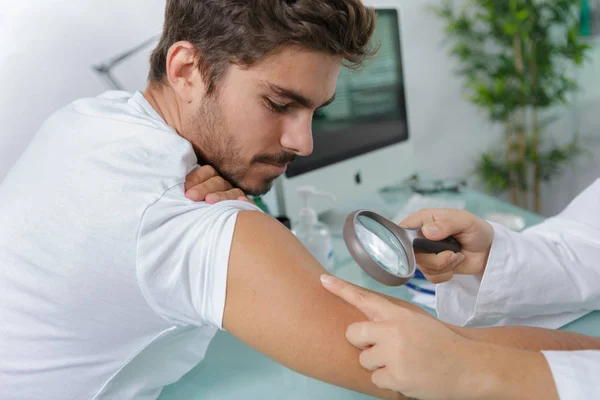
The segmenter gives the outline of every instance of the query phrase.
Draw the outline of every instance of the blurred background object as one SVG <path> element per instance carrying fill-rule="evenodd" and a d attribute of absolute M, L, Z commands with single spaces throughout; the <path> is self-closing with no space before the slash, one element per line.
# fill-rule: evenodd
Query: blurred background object
<path fill-rule="evenodd" d="M 95 70 L 104 81 L 108 89 L 121 90 L 128 90 L 116 77 L 114 71 L 116 67 L 145 50 L 152 44 L 156 45 L 160 38 L 160 34 L 139 44 L 132 48 L 114 56 L 96 65 L 92 66 L 92 69 Z"/>
<path fill-rule="evenodd" d="M 581 0 L 580 15 L 580 26 L 579 33 L 582 37 L 591 39 L 596 41 L 600 40 L 600 0 Z"/>

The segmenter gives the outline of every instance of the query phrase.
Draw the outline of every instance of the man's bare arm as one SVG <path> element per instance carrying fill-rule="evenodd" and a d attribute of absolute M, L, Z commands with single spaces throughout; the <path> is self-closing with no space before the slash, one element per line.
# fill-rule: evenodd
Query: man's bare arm
<path fill-rule="evenodd" d="M 359 350 L 349 344 L 345 337 L 347 327 L 354 322 L 367 320 L 361 312 L 324 289 L 320 282 L 320 276 L 326 272 L 286 227 L 274 219 L 257 212 L 241 212 L 238 216 L 230 254 L 226 300 L 223 324 L 224 328 L 240 340 L 283 365 L 300 373 L 336 385 L 382 398 L 402 398 L 399 394 L 377 388 L 371 381 L 371 374 L 359 365 Z"/>

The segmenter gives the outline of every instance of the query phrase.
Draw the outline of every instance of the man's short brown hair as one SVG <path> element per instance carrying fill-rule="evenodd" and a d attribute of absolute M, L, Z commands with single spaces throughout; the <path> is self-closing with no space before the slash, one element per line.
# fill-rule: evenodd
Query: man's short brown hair
<path fill-rule="evenodd" d="M 358 67 L 365 57 L 373 53 L 370 41 L 375 27 L 375 11 L 365 7 L 360 0 L 167 0 L 163 32 L 159 44 L 152 53 L 149 78 L 152 83 L 162 83 L 166 73 L 166 59 L 169 48 L 178 41 L 190 41 L 199 52 L 198 66 L 207 84 L 209 94 L 213 91 L 217 83 L 230 64 L 250 66 L 286 45 L 297 45 L 303 48 L 342 57 L 348 67 Z"/>

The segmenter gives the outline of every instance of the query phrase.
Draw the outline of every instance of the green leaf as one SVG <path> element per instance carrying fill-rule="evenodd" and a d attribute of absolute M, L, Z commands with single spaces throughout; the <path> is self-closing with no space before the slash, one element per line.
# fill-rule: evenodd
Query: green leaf
<path fill-rule="evenodd" d="M 524 9 L 517 13 L 517 19 L 522 22 L 526 21 L 529 17 L 530 14 L 529 11 L 530 10 Z"/>
<path fill-rule="evenodd" d="M 503 26 L 503 30 L 504 32 L 507 36 L 511 36 L 515 34 L 517 31 L 517 25 L 509 22 L 506 22 Z"/>

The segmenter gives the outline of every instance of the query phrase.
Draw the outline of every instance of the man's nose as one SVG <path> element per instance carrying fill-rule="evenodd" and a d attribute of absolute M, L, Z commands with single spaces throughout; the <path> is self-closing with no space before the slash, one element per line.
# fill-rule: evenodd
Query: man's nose
<path fill-rule="evenodd" d="M 312 121 L 312 116 L 309 118 L 304 118 L 285 125 L 281 140 L 281 144 L 283 148 L 300 156 L 307 156 L 311 154 L 313 150 Z"/>

